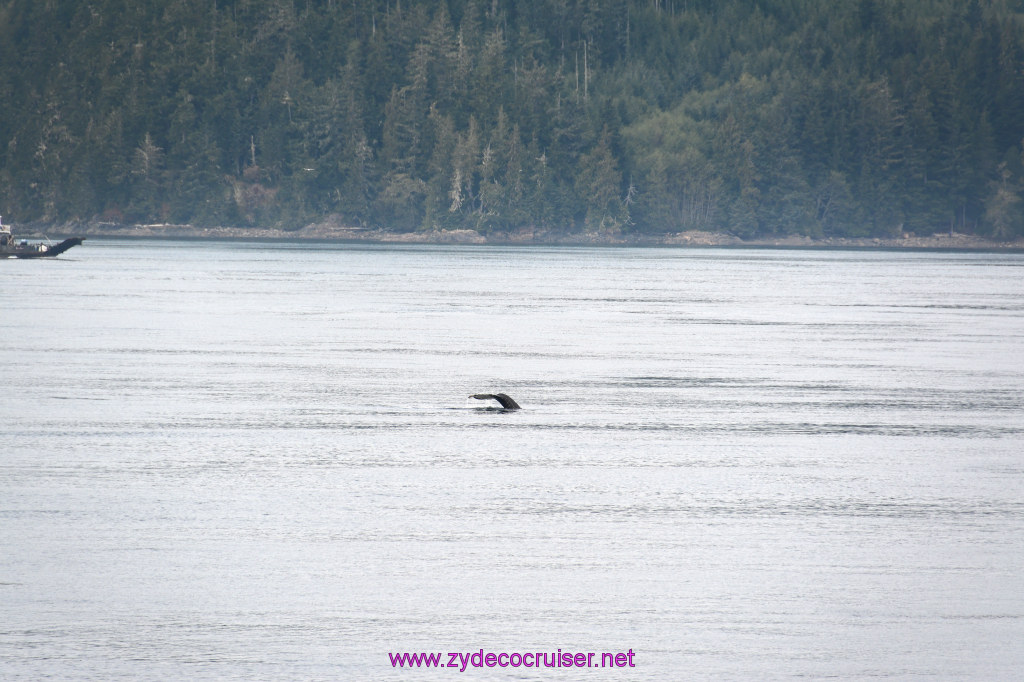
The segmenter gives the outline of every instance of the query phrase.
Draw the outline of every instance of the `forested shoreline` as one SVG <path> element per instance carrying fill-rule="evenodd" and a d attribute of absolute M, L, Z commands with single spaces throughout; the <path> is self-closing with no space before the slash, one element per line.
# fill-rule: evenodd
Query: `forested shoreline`
<path fill-rule="evenodd" d="M 1024 0 L 860 0 L 830 4 L 813 0 L 120 0 L 10 0 L 0 3 L 0 203 L 8 222 L 65 224 L 76 221 L 295 229 L 322 222 L 396 233 L 474 230 L 482 236 L 528 232 L 634 237 L 700 231 L 749 240 L 783 237 L 882 239 L 953 231 L 1007 241 L 1024 235 Z"/>

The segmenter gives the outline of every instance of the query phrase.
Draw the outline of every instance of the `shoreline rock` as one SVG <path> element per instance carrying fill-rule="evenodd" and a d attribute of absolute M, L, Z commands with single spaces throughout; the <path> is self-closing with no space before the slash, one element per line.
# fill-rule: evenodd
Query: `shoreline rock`
<path fill-rule="evenodd" d="M 17 236 L 36 239 L 44 237 L 61 238 L 72 236 L 114 238 L 165 239 L 225 239 L 308 240 L 369 243 L 499 245 L 630 246 L 654 246 L 710 248 L 719 247 L 837 249 L 920 249 L 1024 251 L 1024 237 L 1013 240 L 994 240 L 979 236 L 956 233 L 939 233 L 928 236 L 905 235 L 889 238 L 862 238 L 830 237 L 815 239 L 806 236 L 792 235 L 746 240 L 724 233 L 693 231 L 659 234 L 601 233 L 597 232 L 565 234 L 526 228 L 511 232 L 496 232 L 485 235 L 470 229 L 424 231 L 403 233 L 347 226 L 329 218 L 294 230 L 263 228 L 214 227 L 173 224 L 125 225 L 102 222 L 73 223 L 60 225 L 27 225 L 16 231 Z"/>

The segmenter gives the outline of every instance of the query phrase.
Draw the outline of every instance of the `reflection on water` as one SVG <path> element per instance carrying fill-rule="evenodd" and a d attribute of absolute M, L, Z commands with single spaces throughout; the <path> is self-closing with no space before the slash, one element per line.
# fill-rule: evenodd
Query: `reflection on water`
<path fill-rule="evenodd" d="M 119 679 L 391 679 L 388 651 L 637 651 L 635 670 L 616 670 L 616 679 L 758 679 L 784 677 L 1011 679 L 1024 667 L 1024 419 L 1024 259 L 1020 255 L 725 250 L 393 247 L 258 243 L 91 241 L 79 252 L 54 262 L 0 263 L 3 412 L 0 427 L 0 677 Z M 468 394 L 506 391 L 524 407 L 515 413 L 484 408 Z M 530 670 L 467 670 L 478 679 L 521 679 Z M 539 671 L 553 679 L 591 679 L 592 670 Z"/>

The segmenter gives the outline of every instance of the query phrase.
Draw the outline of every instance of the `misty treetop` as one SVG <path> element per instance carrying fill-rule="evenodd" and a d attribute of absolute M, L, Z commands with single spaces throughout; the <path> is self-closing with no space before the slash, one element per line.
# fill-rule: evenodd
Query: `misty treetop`
<path fill-rule="evenodd" d="M 438 229 L 660 232 L 696 229 L 739 235 L 879 236 L 953 229 L 1001 237 L 1024 235 L 1024 0 L 473 0 L 0 0 L 0 204 L 17 222 L 89 220 L 298 227 L 331 215 L 344 223 L 405 231 Z"/>

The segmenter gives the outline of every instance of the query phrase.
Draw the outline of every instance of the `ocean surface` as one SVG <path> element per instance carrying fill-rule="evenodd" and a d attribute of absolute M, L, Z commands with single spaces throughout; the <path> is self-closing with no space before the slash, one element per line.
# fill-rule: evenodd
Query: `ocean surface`
<path fill-rule="evenodd" d="M 0 678 L 7 680 L 770 680 L 777 679 L 1024 680 L 1024 254 L 752 250 L 385 246 L 303 243 L 90 240 L 54 261 L 0 261 Z M 503 653 L 633 653 L 633 668 L 489 667 L 396 670 L 391 654 L 463 652 Z M 466 396 L 501 390 L 524 407 L 508 413 Z"/>

